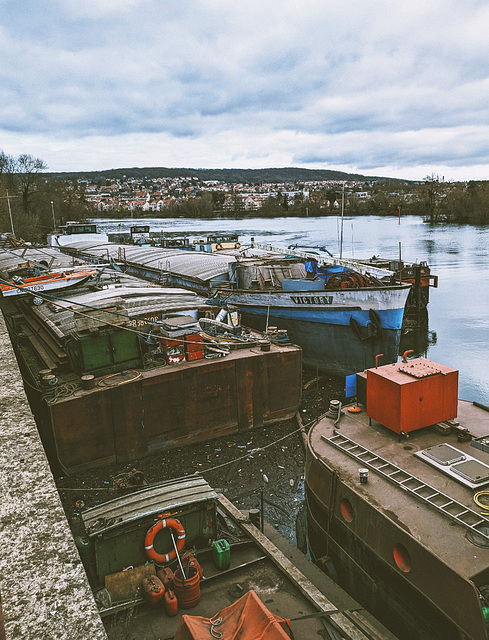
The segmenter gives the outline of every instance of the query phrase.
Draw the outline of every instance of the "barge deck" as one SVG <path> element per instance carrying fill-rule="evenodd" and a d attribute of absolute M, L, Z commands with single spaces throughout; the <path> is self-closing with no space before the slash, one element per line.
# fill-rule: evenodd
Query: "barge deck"
<path fill-rule="evenodd" d="M 355 405 L 342 410 L 339 421 L 336 415 L 319 419 L 308 433 L 306 460 L 306 489 L 309 543 L 312 555 L 346 589 L 401 638 L 487 640 L 487 627 L 483 611 L 487 611 L 489 592 L 489 521 L 473 498 L 489 484 L 489 449 L 485 443 L 489 436 L 489 413 L 474 403 L 455 399 L 455 410 L 451 410 L 451 400 L 439 386 L 430 399 L 426 385 L 406 411 L 402 404 L 406 388 L 401 389 L 401 410 L 396 412 L 396 404 L 388 393 L 373 399 L 369 393 L 360 413 Z M 423 399 L 429 413 L 434 405 L 454 415 L 431 426 L 419 427 Z M 439 365 L 434 381 L 448 383 L 457 373 Z M 387 375 L 402 385 L 408 383 L 401 374 L 382 366 Z M 383 410 L 382 424 L 371 416 Z M 415 382 L 428 385 L 429 377 Z"/>

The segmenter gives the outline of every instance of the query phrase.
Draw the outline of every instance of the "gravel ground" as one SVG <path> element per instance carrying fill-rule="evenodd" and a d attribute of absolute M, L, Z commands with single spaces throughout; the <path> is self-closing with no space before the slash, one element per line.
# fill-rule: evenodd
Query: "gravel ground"
<path fill-rule="evenodd" d="M 65 511 L 75 536 L 84 534 L 80 514 L 81 510 L 122 495 L 131 489 L 117 486 L 134 480 L 131 472 L 135 469 L 142 473 L 146 482 L 152 483 L 200 472 L 213 488 L 223 493 L 241 509 L 259 508 L 263 501 L 265 519 L 292 542 L 296 544 L 296 519 L 302 520 L 304 493 L 304 450 L 297 420 L 293 419 L 265 427 L 211 440 L 207 442 L 155 453 L 128 464 L 104 467 L 66 477 L 56 478 Z M 303 392 L 299 413 L 305 429 L 328 409 L 331 399 L 343 400 L 344 379 L 323 376 L 318 378 L 316 372 L 305 368 L 303 372 Z M 299 528 L 299 548 L 302 539 Z"/>

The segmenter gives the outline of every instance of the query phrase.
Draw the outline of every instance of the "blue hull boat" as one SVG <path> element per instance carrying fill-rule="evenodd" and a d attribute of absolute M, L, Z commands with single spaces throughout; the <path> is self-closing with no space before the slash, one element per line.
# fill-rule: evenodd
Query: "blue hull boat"
<path fill-rule="evenodd" d="M 405 305 L 411 285 L 400 285 L 339 290 L 324 290 L 324 282 L 318 281 L 318 290 L 270 291 L 249 291 L 237 290 L 220 295 L 220 301 L 240 310 L 243 323 L 264 331 L 273 325 L 279 329 L 286 330 L 291 341 L 303 349 L 303 363 L 334 375 L 347 375 L 375 366 L 376 355 L 383 354 L 380 363 L 385 364 L 397 361 Z M 294 280 L 294 286 L 300 286 L 300 281 Z M 305 280 L 304 284 L 311 286 L 312 282 Z"/>

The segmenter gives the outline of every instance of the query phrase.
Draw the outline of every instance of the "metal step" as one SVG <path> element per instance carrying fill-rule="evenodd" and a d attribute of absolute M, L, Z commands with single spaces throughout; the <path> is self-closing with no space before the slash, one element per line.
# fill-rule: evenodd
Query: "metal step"
<path fill-rule="evenodd" d="M 407 492 L 433 507 L 438 511 L 474 533 L 489 541 L 489 534 L 476 528 L 483 524 L 489 528 L 489 520 L 483 518 L 476 512 L 446 495 L 412 475 L 357 443 L 341 433 L 335 432 L 332 437 L 320 436 L 323 440 L 357 460 L 363 465 L 369 468 Z"/>

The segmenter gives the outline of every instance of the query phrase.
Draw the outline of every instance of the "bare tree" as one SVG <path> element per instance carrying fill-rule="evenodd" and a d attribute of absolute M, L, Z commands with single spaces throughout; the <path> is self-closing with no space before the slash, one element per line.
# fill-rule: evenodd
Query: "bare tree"
<path fill-rule="evenodd" d="M 36 158 L 29 154 L 21 154 L 16 161 L 16 168 L 17 178 L 20 188 L 22 200 L 22 206 L 24 214 L 29 214 L 31 209 L 30 202 L 33 192 L 38 189 L 40 182 L 40 173 L 48 168 L 43 159 Z"/>
<path fill-rule="evenodd" d="M 11 156 L 6 154 L 2 149 L 0 152 L 0 184 L 6 189 L 14 189 L 14 175 L 16 168 L 16 163 L 15 159 Z"/>

